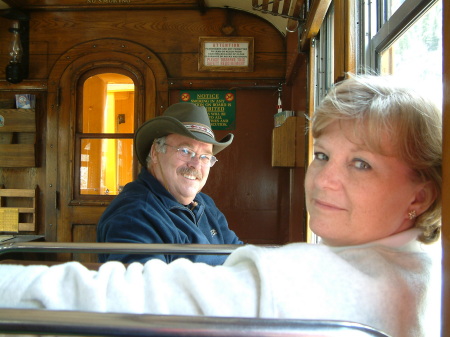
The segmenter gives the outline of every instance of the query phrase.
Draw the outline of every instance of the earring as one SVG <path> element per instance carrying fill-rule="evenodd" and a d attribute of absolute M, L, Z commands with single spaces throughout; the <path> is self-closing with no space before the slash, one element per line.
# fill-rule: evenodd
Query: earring
<path fill-rule="evenodd" d="M 409 219 L 412 220 L 416 217 L 416 212 L 417 211 L 413 210 L 409 212 L 408 215 Z"/>

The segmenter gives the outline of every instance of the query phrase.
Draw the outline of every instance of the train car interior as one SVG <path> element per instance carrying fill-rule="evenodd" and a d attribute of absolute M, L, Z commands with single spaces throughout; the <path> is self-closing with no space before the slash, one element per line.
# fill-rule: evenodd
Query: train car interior
<path fill-rule="evenodd" d="M 271 247 L 297 242 L 318 243 L 319 239 L 309 228 L 304 192 L 306 171 L 312 159 L 312 135 L 307 131 L 311 115 L 331 88 L 350 74 L 396 75 L 430 89 L 428 95 L 443 109 L 442 228 L 440 242 L 442 289 L 436 289 L 436 311 L 441 323 L 429 336 L 446 336 L 450 328 L 450 207 L 450 2 L 445 0 L 37 0 L 0 0 L 0 264 L 55 265 L 76 260 L 92 270 L 99 269 L 98 254 L 109 252 L 133 254 L 230 254 L 237 248 L 230 245 L 117 244 L 96 242 L 97 224 L 106 208 L 130 181 L 137 178 L 141 166 L 133 150 L 134 132 L 147 120 L 161 115 L 170 105 L 179 102 L 190 102 L 206 106 L 216 138 L 234 133 L 232 149 L 221 152 L 204 189 L 226 216 L 229 226 L 245 243 Z M 384 332 L 357 322 L 319 320 L 197 317 L 30 310 L 0 309 L 0 335 L 152 336 L 386 336 Z"/>

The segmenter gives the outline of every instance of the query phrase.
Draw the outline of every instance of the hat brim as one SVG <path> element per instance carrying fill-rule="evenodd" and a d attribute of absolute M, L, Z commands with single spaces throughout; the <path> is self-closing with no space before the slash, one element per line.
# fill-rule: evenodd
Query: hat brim
<path fill-rule="evenodd" d="M 175 118 L 168 116 L 160 116 L 143 123 L 135 133 L 134 142 L 135 151 L 139 161 L 144 166 L 146 166 L 146 159 L 148 155 L 154 139 L 162 137 L 172 133 L 177 134 L 198 140 L 198 141 L 208 143 L 213 145 L 213 154 L 215 155 L 231 144 L 234 136 L 230 133 L 219 141 L 217 141 L 205 134 L 198 132 L 192 132 L 185 127 L 182 123 Z"/>

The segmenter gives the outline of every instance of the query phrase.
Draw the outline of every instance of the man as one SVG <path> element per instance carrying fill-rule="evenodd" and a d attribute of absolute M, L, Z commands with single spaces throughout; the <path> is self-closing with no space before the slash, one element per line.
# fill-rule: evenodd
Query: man
<path fill-rule="evenodd" d="M 229 134 L 220 141 L 215 140 L 206 109 L 191 103 L 176 103 L 168 108 L 163 115 L 145 122 L 135 133 L 134 144 L 137 157 L 143 167 L 137 179 L 125 186 L 123 190 L 112 202 L 99 220 L 97 231 L 97 242 L 204 244 L 242 244 L 233 231 L 229 229 L 226 219 L 209 196 L 200 192 L 207 180 L 210 169 L 217 160 L 215 155 L 232 143 L 233 135 Z M 143 262 L 155 257 L 168 262 L 180 257 L 185 257 L 195 262 L 203 262 L 213 265 L 223 264 L 226 255 L 189 255 L 185 256 L 165 255 L 138 255 L 100 254 L 99 261 L 117 260 L 126 263 L 136 261 Z"/>

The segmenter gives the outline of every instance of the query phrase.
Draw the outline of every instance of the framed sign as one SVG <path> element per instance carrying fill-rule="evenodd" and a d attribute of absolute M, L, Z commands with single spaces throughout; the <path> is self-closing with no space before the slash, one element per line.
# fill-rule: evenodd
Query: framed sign
<path fill-rule="evenodd" d="M 254 45 L 253 37 L 199 37 L 199 51 L 198 70 L 201 71 L 239 72 L 249 72 L 253 71 Z"/>
<path fill-rule="evenodd" d="M 206 109 L 210 120 L 211 126 L 213 130 L 234 130 L 236 126 L 235 124 L 236 114 L 236 92 L 233 90 L 185 90 L 180 92 L 180 102 L 190 102 L 200 106 L 204 106 Z"/>

